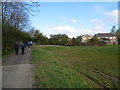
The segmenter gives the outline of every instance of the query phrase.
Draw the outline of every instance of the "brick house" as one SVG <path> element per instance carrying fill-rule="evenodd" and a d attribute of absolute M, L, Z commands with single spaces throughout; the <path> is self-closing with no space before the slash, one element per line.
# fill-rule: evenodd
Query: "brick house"
<path fill-rule="evenodd" d="M 115 34 L 109 33 L 98 33 L 97 35 L 96 33 L 94 37 L 96 37 L 101 41 L 105 42 L 107 44 L 117 44 L 118 43 L 117 40 L 117 36 Z"/>
<path fill-rule="evenodd" d="M 81 40 L 82 38 L 81 42 L 82 40 L 82 43 L 86 43 L 91 39 L 94 37 L 92 35 L 84 34 L 86 35 L 82 35 Z"/>

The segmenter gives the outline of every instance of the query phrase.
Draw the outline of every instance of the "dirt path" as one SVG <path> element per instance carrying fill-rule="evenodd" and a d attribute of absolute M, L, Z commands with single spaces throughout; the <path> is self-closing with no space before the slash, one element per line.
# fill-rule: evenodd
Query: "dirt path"
<path fill-rule="evenodd" d="M 32 88 L 32 82 L 33 84 L 32 76 L 33 78 L 32 74 L 33 70 L 33 66 L 30 64 L 31 60 L 31 48 L 27 48 L 25 51 L 25 53 L 23 56 L 20 51 L 19 54 L 17 56 L 15 55 L 10 56 L 12 57 L 6 58 L 6 60 L 3 60 L 2 67 L 2 88 Z"/>

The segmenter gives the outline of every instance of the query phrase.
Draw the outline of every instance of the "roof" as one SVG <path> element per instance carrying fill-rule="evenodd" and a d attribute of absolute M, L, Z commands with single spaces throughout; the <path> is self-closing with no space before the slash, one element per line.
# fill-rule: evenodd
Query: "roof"
<path fill-rule="evenodd" d="M 111 33 L 99 33 L 94 35 L 96 36 L 94 37 L 116 37 L 116 35 Z"/>
<path fill-rule="evenodd" d="M 82 35 L 82 37 L 94 37 L 91 35 Z"/>

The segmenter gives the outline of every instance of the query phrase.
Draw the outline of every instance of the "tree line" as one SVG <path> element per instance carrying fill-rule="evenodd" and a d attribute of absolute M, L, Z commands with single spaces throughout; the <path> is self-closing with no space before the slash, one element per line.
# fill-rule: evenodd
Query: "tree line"
<path fill-rule="evenodd" d="M 38 31 L 40 30 L 36 30 L 35 29 L 34 34 L 32 38 L 32 41 L 37 44 L 40 45 L 57 45 L 72 46 L 85 46 L 90 45 L 88 46 L 99 45 L 103 45 L 104 43 L 100 41 L 98 41 L 100 40 L 95 37 L 91 38 L 93 39 L 88 40 L 88 42 L 87 43 L 83 43 L 82 40 L 82 35 L 75 37 L 77 38 L 72 37 L 74 38 L 69 38 L 68 35 L 64 34 L 51 34 L 49 39 L 48 37 L 47 37 L 40 32 Z M 31 32 L 30 30 L 29 34 Z"/>
<path fill-rule="evenodd" d="M 33 29 L 28 32 L 30 36 L 31 36 L 34 43 L 41 45 L 65 45 L 70 46 L 79 45 L 81 41 L 81 36 L 79 36 L 76 38 L 73 37 L 72 39 L 67 36 L 69 35 L 63 34 L 51 34 L 49 39 L 47 36 L 43 35 L 44 34 L 39 31 L 40 30 L 35 30 Z"/>
<path fill-rule="evenodd" d="M 29 34 L 32 38 L 33 42 L 37 43 L 35 44 L 44 45 L 57 45 L 72 46 L 101 46 L 105 45 L 105 42 L 101 41 L 96 37 L 94 37 L 86 42 L 87 43 L 82 42 L 82 35 L 75 37 L 77 38 L 72 37 L 74 38 L 70 38 L 65 34 L 51 34 L 50 37 L 51 38 L 49 38 L 44 35 L 42 34 L 44 33 L 42 33 L 38 30 L 33 29 L 28 32 Z M 115 34 L 119 40 L 120 37 L 120 29 L 116 29 L 118 30 L 114 29 L 117 27 L 113 26 L 110 32 L 111 33 Z"/>

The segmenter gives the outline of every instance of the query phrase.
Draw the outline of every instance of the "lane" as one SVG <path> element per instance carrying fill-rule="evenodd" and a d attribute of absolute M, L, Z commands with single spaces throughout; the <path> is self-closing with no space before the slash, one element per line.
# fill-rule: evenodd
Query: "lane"
<path fill-rule="evenodd" d="M 3 66 L 8 65 L 12 65 L 21 64 L 25 64 L 30 63 L 31 59 L 31 48 L 26 48 L 25 51 L 24 55 L 21 54 L 21 52 L 20 50 L 17 56 L 15 54 L 10 57 L 5 59 L 6 60 L 3 60 L 2 64 Z"/>
<path fill-rule="evenodd" d="M 19 53 L 16 57 L 16 55 L 12 55 L 11 57 L 7 58 L 7 60 L 3 60 L 4 62 L 3 61 L 2 72 L 2 80 L 3 78 L 2 83 L 2 87 L 5 88 L 32 88 L 33 79 L 32 78 L 34 68 L 33 65 L 30 64 L 31 60 L 31 48 L 27 48 L 25 51 L 25 53 L 23 56 L 20 51 Z"/>

